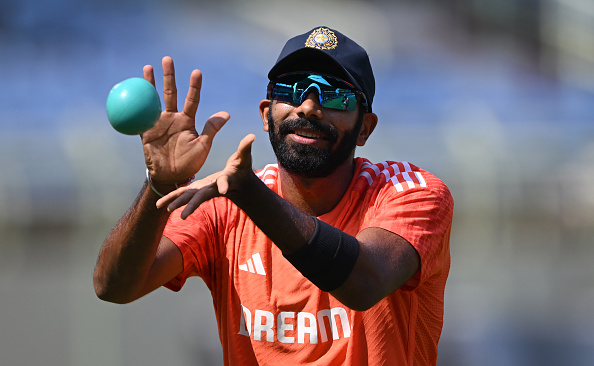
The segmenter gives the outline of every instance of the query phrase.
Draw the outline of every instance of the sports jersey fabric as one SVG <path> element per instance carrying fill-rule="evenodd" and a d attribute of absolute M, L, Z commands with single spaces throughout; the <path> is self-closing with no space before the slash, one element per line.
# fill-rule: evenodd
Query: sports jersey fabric
<path fill-rule="evenodd" d="M 165 286 L 178 292 L 189 277 L 200 276 L 211 291 L 222 345 L 225 365 L 416 365 L 436 365 L 437 347 L 442 327 L 444 290 L 450 266 L 449 240 L 454 202 L 446 185 L 432 174 L 406 162 L 383 162 L 375 165 L 363 158 L 356 158 L 354 175 L 346 193 L 335 208 L 318 218 L 354 236 L 367 227 L 381 228 L 396 233 L 411 243 L 420 255 L 421 269 L 407 283 L 366 311 L 353 311 L 303 277 L 283 256 L 280 250 L 257 228 L 246 214 L 225 197 L 209 200 L 185 220 L 180 219 L 178 210 L 171 215 L 164 234 L 180 248 L 184 262 L 184 271 Z M 269 188 L 282 196 L 281 184 L 276 165 L 269 165 L 256 173 Z"/>

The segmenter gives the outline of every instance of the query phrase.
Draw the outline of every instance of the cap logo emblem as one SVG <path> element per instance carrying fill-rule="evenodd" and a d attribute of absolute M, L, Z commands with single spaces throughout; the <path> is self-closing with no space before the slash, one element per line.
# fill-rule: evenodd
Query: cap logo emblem
<path fill-rule="evenodd" d="M 305 46 L 307 47 L 325 50 L 333 49 L 337 47 L 337 38 L 334 32 L 330 29 L 321 27 L 321 28 L 316 29 L 311 33 L 306 41 Z"/>

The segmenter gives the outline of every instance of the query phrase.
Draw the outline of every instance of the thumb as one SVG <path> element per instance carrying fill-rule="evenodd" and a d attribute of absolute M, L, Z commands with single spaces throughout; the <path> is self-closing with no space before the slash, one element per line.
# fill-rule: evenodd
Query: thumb
<path fill-rule="evenodd" d="M 229 189 L 229 177 L 226 175 L 222 175 L 217 178 L 216 183 L 218 190 L 219 194 L 224 195 L 226 194 Z"/>
<path fill-rule="evenodd" d="M 251 148 L 256 136 L 250 133 L 240 141 L 237 152 L 232 155 L 229 159 L 225 171 L 229 172 L 233 171 L 237 172 L 242 169 L 249 169 L 251 172 L 252 166 Z M 230 178 L 228 174 L 221 174 L 216 180 L 218 190 L 221 195 L 225 195 L 229 190 L 230 182 Z"/>
<path fill-rule="evenodd" d="M 229 113 L 222 111 L 214 114 L 207 120 L 204 126 L 202 131 L 201 136 L 205 137 L 207 141 L 205 142 L 210 143 L 216 134 L 226 123 L 230 118 Z"/>
<path fill-rule="evenodd" d="M 239 157 L 241 163 L 249 162 L 251 166 L 251 159 L 252 145 L 255 140 L 255 134 L 249 134 L 240 141 L 237 152 L 237 156 Z"/>

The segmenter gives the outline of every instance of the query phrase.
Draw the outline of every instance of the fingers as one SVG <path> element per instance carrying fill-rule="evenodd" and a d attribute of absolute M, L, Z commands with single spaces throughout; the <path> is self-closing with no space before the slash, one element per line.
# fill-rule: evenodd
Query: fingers
<path fill-rule="evenodd" d="M 184 106 L 183 112 L 190 117 L 194 119 L 195 117 L 200 100 L 200 94 L 202 83 L 202 73 L 198 70 L 194 70 L 191 74 L 190 79 L 190 83 L 188 92 Z"/>
<path fill-rule="evenodd" d="M 174 63 L 171 57 L 166 56 L 162 59 L 163 75 L 163 99 L 166 111 L 171 112 L 177 112 L 177 92 Z M 194 120 L 200 100 L 202 82 L 202 75 L 201 71 L 196 69 L 192 71 L 190 78 L 190 84 L 182 112 Z M 202 133 L 207 136 L 207 140 L 211 140 L 214 136 L 230 118 L 228 112 L 219 112 L 210 117 L 206 124 Z M 155 86 L 154 72 L 152 65 L 146 65 L 143 69 L 143 74 L 144 78 Z"/>
<path fill-rule="evenodd" d="M 150 65 L 145 65 L 143 68 L 143 75 L 144 79 L 148 81 L 155 87 L 155 83 L 154 72 L 153 67 Z"/>
<path fill-rule="evenodd" d="M 177 201 L 184 193 L 190 190 L 197 191 L 215 183 L 217 179 L 221 172 L 217 172 L 210 175 L 202 179 L 192 182 L 189 186 L 185 187 L 181 187 L 169 193 L 163 197 L 159 199 L 156 203 L 156 207 L 160 208 L 164 207 L 168 205 L 168 209 L 170 212 L 182 206 L 186 203 L 181 200 Z M 177 202 L 174 205 L 173 202 Z"/>
<path fill-rule="evenodd" d="M 233 160 L 237 159 L 238 163 L 235 167 L 243 169 L 248 169 L 252 172 L 252 160 L 251 151 L 252 145 L 255 139 L 255 135 L 249 134 L 242 139 L 239 145 L 237 152 L 231 157 L 229 161 L 233 161 Z M 220 195 L 226 195 L 229 190 L 231 183 L 230 179 L 233 179 L 227 174 L 221 174 L 216 180 L 218 191 Z"/>
<path fill-rule="evenodd" d="M 167 210 L 171 212 L 185 205 L 186 206 L 181 213 L 181 218 L 185 219 L 204 202 L 218 196 L 225 195 L 229 190 L 231 177 L 229 176 L 228 167 L 223 171 L 212 174 L 205 178 L 193 182 L 189 187 L 182 187 L 174 191 L 159 199 L 156 204 L 157 208 L 161 208 L 167 206 Z M 251 151 L 252 145 L 255 139 L 255 135 L 249 134 L 242 139 L 239 145 L 237 152 L 234 154 L 239 161 L 239 166 L 243 166 L 242 170 L 248 168 L 251 170 Z M 227 121 L 223 119 L 223 124 Z M 230 160 L 236 159 L 232 157 Z"/>
<path fill-rule="evenodd" d="M 180 196 L 185 192 L 191 188 L 189 187 L 181 187 L 171 192 L 166 195 L 158 200 L 156 203 L 156 207 L 159 209 L 166 206 L 167 205 L 172 202 Z M 168 210 L 171 211 L 173 210 Z"/>
<path fill-rule="evenodd" d="M 240 158 L 242 162 L 249 161 L 251 164 L 251 157 L 252 145 L 255 140 L 255 135 L 253 134 L 249 134 L 243 138 L 240 142 L 238 149 L 238 155 Z"/>
<path fill-rule="evenodd" d="M 216 183 L 212 183 L 212 184 L 201 189 L 197 191 L 191 190 L 183 194 L 191 196 L 185 207 L 180 215 L 184 220 L 200 206 L 204 202 L 212 198 L 219 196 L 217 188 Z M 177 201 L 184 201 L 183 195 L 171 204 L 177 203 Z"/>
<path fill-rule="evenodd" d="M 165 56 L 162 61 L 163 73 L 163 97 L 165 106 L 165 110 L 169 112 L 177 112 L 177 92 L 175 78 L 175 73 L 173 60 L 169 56 Z"/>
<path fill-rule="evenodd" d="M 218 112 L 212 115 L 206 122 L 201 133 L 201 137 L 206 140 L 203 142 L 210 144 L 212 140 L 216 134 L 225 124 L 230 118 L 229 113 L 222 111 L 223 112 Z"/>
<path fill-rule="evenodd" d="M 229 189 L 229 176 L 227 175 L 221 175 L 218 179 L 217 177 L 217 182 L 216 182 L 219 194 L 225 196 Z"/>
<path fill-rule="evenodd" d="M 167 210 L 171 212 L 185 205 L 185 207 L 179 216 L 184 220 L 199 207 L 202 203 L 215 197 L 219 196 L 216 185 L 216 181 L 199 189 L 186 187 L 185 188 L 181 188 L 173 192 L 158 200 L 157 205 L 158 208 L 164 207 L 168 201 L 172 201 L 167 206 Z"/>

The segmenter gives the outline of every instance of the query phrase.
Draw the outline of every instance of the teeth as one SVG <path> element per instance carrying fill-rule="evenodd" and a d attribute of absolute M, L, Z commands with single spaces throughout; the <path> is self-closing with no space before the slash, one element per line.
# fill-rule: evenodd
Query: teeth
<path fill-rule="evenodd" d="M 317 139 L 322 137 L 318 134 L 304 131 L 296 131 L 295 133 L 300 136 L 308 138 L 313 138 Z"/>

